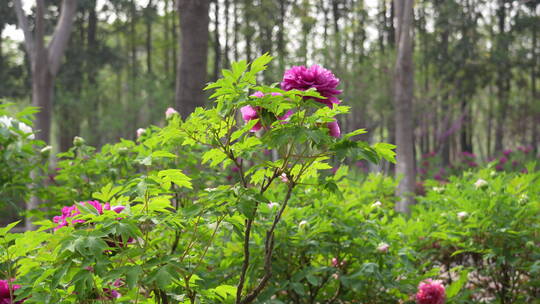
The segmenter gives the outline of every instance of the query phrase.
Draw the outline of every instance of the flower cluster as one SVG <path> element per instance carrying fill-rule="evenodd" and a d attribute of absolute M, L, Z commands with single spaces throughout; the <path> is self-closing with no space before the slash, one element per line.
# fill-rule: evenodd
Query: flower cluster
<path fill-rule="evenodd" d="M 64 206 L 62 209 L 62 215 L 53 217 L 53 221 L 59 225 L 54 229 L 55 231 L 65 226 L 69 225 L 68 219 L 73 217 L 76 215 L 80 214 L 80 210 L 78 209 L 77 204 L 70 206 Z M 103 214 L 105 210 L 111 210 L 117 213 L 121 212 L 126 208 L 123 206 L 112 206 L 108 203 L 102 204 L 97 201 L 87 201 L 85 202 L 80 202 L 79 205 L 89 205 L 95 208 L 99 214 Z M 79 223 L 83 223 L 86 221 L 79 219 L 75 219 L 70 221 L 72 224 Z"/>
<path fill-rule="evenodd" d="M 341 103 L 336 96 L 342 93 L 340 90 L 336 89 L 340 82 L 338 78 L 336 78 L 332 72 L 317 65 L 312 65 L 311 67 L 299 66 L 294 66 L 285 72 L 284 77 L 281 83 L 281 89 L 288 91 L 294 89 L 304 91 L 311 89 L 315 89 L 323 98 L 311 98 L 316 101 L 324 104 L 331 108 L 336 104 Z M 242 116 L 245 121 L 249 121 L 255 119 L 259 119 L 262 109 L 259 107 L 248 106 L 241 107 Z M 341 133 L 339 125 L 336 120 L 327 124 L 331 136 L 335 137 L 339 137 Z M 260 131 L 263 127 L 259 120 L 251 130 L 253 132 Z M 288 119 L 294 112 L 289 111 L 276 119 L 283 120 Z M 263 92 L 257 92 L 250 96 L 260 98 L 265 96 Z M 280 96 L 280 93 L 270 93 L 274 96 Z"/>
<path fill-rule="evenodd" d="M 12 284 L 10 284 L 10 281 L 6 280 L 0 280 L 0 304 L 19 304 L 24 302 L 24 300 L 23 300 L 12 302 L 12 298 L 16 298 L 15 297 L 12 293 L 19 289 L 22 287 L 20 285 Z"/>
<path fill-rule="evenodd" d="M 15 128 L 21 131 L 27 136 L 27 138 L 32 140 L 36 138 L 31 127 L 26 124 L 8 116 L 0 116 L 0 127 L 6 128 L 8 128 L 6 129 Z M 17 133 L 13 131 L 11 131 L 12 134 L 17 135 Z"/>
<path fill-rule="evenodd" d="M 416 302 L 419 304 L 444 304 L 446 296 L 445 295 L 445 288 L 440 281 L 435 281 L 431 279 L 427 279 L 419 284 L 418 289 L 416 296 Z"/>

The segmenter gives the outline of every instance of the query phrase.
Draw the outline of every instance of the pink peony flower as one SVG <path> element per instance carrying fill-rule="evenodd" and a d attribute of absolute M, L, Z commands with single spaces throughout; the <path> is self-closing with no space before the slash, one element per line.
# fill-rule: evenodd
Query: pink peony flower
<path fill-rule="evenodd" d="M 55 231 L 65 226 L 68 226 L 68 219 L 80 214 L 80 210 L 78 209 L 76 204 L 71 206 L 64 206 L 62 209 L 62 215 L 53 217 L 53 222 L 60 224 L 54 228 Z M 97 210 L 98 214 L 103 214 L 105 210 L 111 210 L 117 213 L 121 213 L 125 208 L 125 206 L 115 206 L 111 207 L 109 203 L 102 204 L 97 201 L 88 201 L 84 202 L 81 202 L 78 204 L 83 205 L 87 204 L 93 207 Z M 85 221 L 80 219 L 76 219 L 71 221 L 72 224 L 79 223 L 84 223 Z"/>
<path fill-rule="evenodd" d="M 339 266 L 339 262 L 337 258 L 334 257 L 334 259 L 333 257 L 331 263 L 333 267 L 337 267 Z"/>
<path fill-rule="evenodd" d="M 282 173 L 279 178 L 280 178 L 281 181 L 285 183 L 289 182 L 289 180 L 286 174 L 284 173 Z"/>
<path fill-rule="evenodd" d="M 505 156 L 501 157 L 499 160 L 499 164 L 503 165 L 504 164 L 508 161 L 508 158 Z"/>
<path fill-rule="evenodd" d="M 0 280 L 0 304 L 13 304 L 11 303 L 18 304 L 22 303 L 26 300 L 22 300 L 13 302 L 10 300 L 16 296 L 11 293 L 21 288 L 21 285 L 13 284 L 9 282 L 13 280 Z"/>
<path fill-rule="evenodd" d="M 288 91 L 295 89 L 303 91 L 313 88 L 321 95 L 328 99 L 320 99 L 316 101 L 326 104 L 331 107 L 335 104 L 339 104 L 340 102 L 335 96 L 340 94 L 343 92 L 336 89 L 340 82 L 332 72 L 317 65 L 313 65 L 308 68 L 304 66 L 294 66 L 285 72 L 284 77 L 281 83 L 281 88 Z"/>
<path fill-rule="evenodd" d="M 334 104 L 339 104 L 340 102 L 336 96 L 343 92 L 335 88 L 339 85 L 339 80 L 332 72 L 317 65 L 313 65 L 308 68 L 304 66 L 294 66 L 285 72 L 284 77 L 281 83 L 281 88 L 284 90 L 291 90 L 295 89 L 303 91 L 313 88 L 321 95 L 326 99 L 316 98 L 315 100 L 326 105 L 331 108 L 333 108 Z M 327 124 L 331 136 L 336 137 L 340 137 L 340 128 L 338 122 L 336 121 Z"/>
<path fill-rule="evenodd" d="M 509 156 L 513 151 L 512 149 L 507 149 L 503 151 L 503 153 L 505 156 Z"/>
<path fill-rule="evenodd" d="M 434 281 L 431 279 L 427 279 L 419 284 L 418 289 L 416 296 L 416 300 L 417 304 L 445 304 L 445 288 L 440 281 Z"/>
<path fill-rule="evenodd" d="M 478 166 L 476 162 L 472 161 L 471 161 L 469 162 L 468 163 L 469 167 L 477 167 Z"/>
<path fill-rule="evenodd" d="M 165 111 L 166 120 L 167 119 L 168 119 L 174 115 L 178 114 L 178 113 L 174 108 L 170 107 Z"/>

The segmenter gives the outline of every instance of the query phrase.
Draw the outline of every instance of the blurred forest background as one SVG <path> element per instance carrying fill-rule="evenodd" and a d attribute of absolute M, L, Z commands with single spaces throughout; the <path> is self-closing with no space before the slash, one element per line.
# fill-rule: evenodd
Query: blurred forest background
<path fill-rule="evenodd" d="M 363 140 L 396 143 L 393 98 L 393 76 L 396 54 L 396 10 L 393 0 L 213 0 L 188 17 L 180 8 L 185 0 L 105 0 L 78 0 L 71 35 L 55 80 L 50 138 L 46 138 L 57 152 L 68 150 L 75 135 L 81 135 L 89 144 L 97 146 L 123 138 L 135 139 L 137 129 L 152 124 L 163 124 L 165 108 L 172 106 L 183 114 L 191 106 L 178 103 L 177 87 L 189 82 L 190 65 L 181 74 L 182 36 L 195 35 L 201 40 L 207 35 L 206 54 L 206 82 L 218 79 L 222 68 L 228 68 L 231 62 L 243 59 L 251 60 L 266 52 L 276 57 L 262 80 L 271 83 L 280 81 L 284 70 L 293 65 L 319 64 L 333 71 L 341 80 L 343 104 L 351 106 L 351 113 L 340 121 L 343 131 L 365 128 L 369 131 Z M 539 77 L 540 1 L 480 0 L 419 0 L 414 3 L 413 35 L 414 89 L 412 124 L 414 128 L 414 155 L 419 161 L 424 154 L 436 155 L 443 167 L 461 159 L 463 152 L 475 153 L 482 162 L 506 149 L 527 146 L 537 151 L 539 139 L 540 108 Z M 31 104 L 32 81 L 31 62 L 21 32 L 17 29 L 17 0 L 2 0 L 0 7 L 0 95 L 4 102 L 15 101 L 22 106 Z M 42 26 L 44 41 L 48 41 L 59 19 L 62 5 L 73 1 L 41 1 L 42 18 L 35 18 L 40 12 L 34 1 L 21 1 L 30 31 Z M 209 32 L 198 35 L 200 24 L 207 21 Z"/>

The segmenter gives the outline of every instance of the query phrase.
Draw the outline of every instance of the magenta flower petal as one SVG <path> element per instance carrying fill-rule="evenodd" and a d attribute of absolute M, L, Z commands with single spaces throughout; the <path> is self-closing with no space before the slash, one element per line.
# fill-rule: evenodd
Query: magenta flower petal
<path fill-rule="evenodd" d="M 330 135 L 337 138 L 340 137 L 340 133 L 341 134 L 339 125 L 337 121 L 334 121 L 329 123 L 328 122 L 327 126 L 330 132 Z"/>
<path fill-rule="evenodd" d="M 416 300 L 417 304 L 444 304 L 445 300 L 445 288 L 440 282 L 431 280 L 432 279 L 428 279 L 420 283 L 418 287 L 418 291 L 416 295 Z"/>
<path fill-rule="evenodd" d="M 257 112 L 257 108 L 247 105 L 249 106 L 245 106 L 240 109 L 244 121 L 248 122 L 251 120 L 260 118 Z M 258 122 L 252 127 L 251 132 L 255 132 L 260 130 L 262 127 L 262 123 Z"/>
<path fill-rule="evenodd" d="M 336 89 L 340 82 L 339 81 L 332 72 L 317 65 L 313 65 L 308 68 L 304 66 L 294 66 L 285 72 L 284 77 L 281 83 L 281 88 L 286 91 L 295 89 L 304 91 L 314 87 L 320 95 L 327 97 L 341 94 L 341 91 Z"/>

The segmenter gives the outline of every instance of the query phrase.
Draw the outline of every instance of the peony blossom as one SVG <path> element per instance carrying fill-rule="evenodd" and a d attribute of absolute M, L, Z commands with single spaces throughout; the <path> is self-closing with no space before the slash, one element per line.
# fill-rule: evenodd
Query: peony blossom
<path fill-rule="evenodd" d="M 54 228 L 55 231 L 65 226 L 69 226 L 68 218 L 71 218 L 81 213 L 76 204 L 71 206 L 64 206 L 62 209 L 62 215 L 53 217 L 53 221 L 59 225 Z M 102 204 L 97 201 L 87 201 L 85 202 L 80 202 L 79 205 L 89 205 L 93 207 L 97 210 L 98 214 L 103 214 L 105 210 L 111 210 L 117 213 L 121 213 L 125 208 L 125 206 L 113 206 L 111 207 L 109 203 Z M 69 221 L 73 224 L 78 223 L 84 223 L 85 221 L 81 219 L 76 219 Z"/>
<path fill-rule="evenodd" d="M 418 289 L 416 296 L 416 300 L 417 304 L 445 304 L 445 288 L 440 281 L 435 281 L 428 279 L 419 284 Z"/>
<path fill-rule="evenodd" d="M 26 300 L 23 300 L 12 302 L 12 298 L 15 298 L 15 295 L 12 293 L 21 288 L 21 285 L 14 284 L 10 284 L 10 280 L 0 280 L 0 304 L 13 304 L 11 303 L 18 304 L 22 303 Z"/>
<path fill-rule="evenodd" d="M 286 174 L 287 173 L 282 173 L 279 178 L 280 178 L 281 181 L 285 183 L 289 182 L 289 180 Z"/>
<path fill-rule="evenodd" d="M 319 98 L 312 98 L 316 101 L 324 104 L 331 108 L 336 104 L 340 103 L 339 99 L 335 96 L 343 92 L 337 89 L 336 89 L 340 82 L 332 72 L 317 65 L 313 65 L 308 68 L 304 66 L 294 66 L 285 72 L 284 77 L 281 83 L 281 88 L 288 91 L 295 89 L 305 91 L 314 88 L 325 99 Z M 327 124 L 331 136 L 336 137 L 340 137 L 340 130 L 338 122 L 336 121 Z"/>
<path fill-rule="evenodd" d="M 177 115 L 178 113 L 174 108 L 170 107 L 165 111 L 166 120 L 167 119 L 168 119 L 172 117 L 173 115 Z"/>
<path fill-rule="evenodd" d="M 334 259 L 333 257 L 331 263 L 333 267 L 338 267 L 339 265 L 339 261 L 338 259 L 334 257 Z"/>
<path fill-rule="evenodd" d="M 387 253 L 389 249 L 389 244 L 382 242 L 384 243 L 380 243 L 377 248 L 377 251 L 381 253 Z"/>
<path fill-rule="evenodd" d="M 482 179 L 478 179 L 474 184 L 474 185 L 477 189 L 485 187 L 488 185 L 487 181 L 486 181 Z"/>
<path fill-rule="evenodd" d="M 509 156 L 513 151 L 512 149 L 507 149 L 503 151 L 503 153 L 505 156 Z"/>
<path fill-rule="evenodd" d="M 335 96 L 340 94 L 343 92 L 336 89 L 340 82 L 332 72 L 317 65 L 312 65 L 311 67 L 299 66 L 294 66 L 285 72 L 284 77 L 281 83 L 281 88 L 288 91 L 295 89 L 305 91 L 314 88 L 322 96 L 327 98 L 325 99 L 317 99 L 317 101 L 325 104 L 331 107 L 335 104 L 339 104 L 341 102 Z"/>

